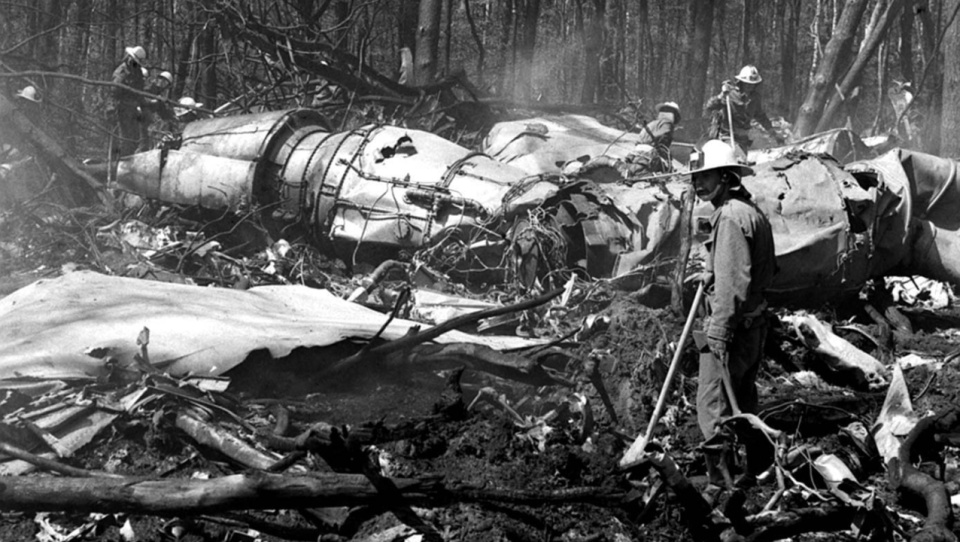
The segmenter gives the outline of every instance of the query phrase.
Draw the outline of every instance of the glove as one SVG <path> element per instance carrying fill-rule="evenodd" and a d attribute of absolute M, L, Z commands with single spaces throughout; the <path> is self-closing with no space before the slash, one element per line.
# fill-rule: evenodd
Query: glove
<path fill-rule="evenodd" d="M 721 361 L 725 360 L 728 352 L 728 342 L 723 340 L 712 337 L 707 337 L 707 345 L 712 354 L 719 360 Z"/>
<path fill-rule="evenodd" d="M 722 89 L 721 94 L 726 94 L 734 90 L 734 86 L 730 83 L 726 81 L 724 81 L 722 85 Z"/>
<path fill-rule="evenodd" d="M 687 276 L 683 283 L 692 283 L 708 283 L 712 278 L 711 273 L 704 271 L 702 272 L 694 273 Z"/>

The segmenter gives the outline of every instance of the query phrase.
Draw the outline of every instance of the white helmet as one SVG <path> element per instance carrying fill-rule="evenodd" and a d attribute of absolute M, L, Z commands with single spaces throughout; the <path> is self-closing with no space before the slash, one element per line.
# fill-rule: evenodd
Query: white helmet
<path fill-rule="evenodd" d="M 711 170 L 723 168 L 730 168 L 740 175 L 748 175 L 753 173 L 752 169 L 740 163 L 737 159 L 736 151 L 731 145 L 724 141 L 717 139 L 712 139 L 703 144 L 701 151 L 691 154 L 690 169 L 690 175 Z"/>
<path fill-rule="evenodd" d="M 142 64 L 146 60 L 147 56 L 145 51 L 143 47 L 138 45 L 133 47 L 126 47 L 125 50 L 126 55 L 127 55 L 134 59 L 138 64 Z"/>
<path fill-rule="evenodd" d="M 202 108 L 204 104 L 196 102 L 192 97 L 185 96 L 179 99 L 179 104 L 184 107 L 179 107 L 175 108 L 177 116 L 182 116 L 189 112 L 193 108 Z"/>
<path fill-rule="evenodd" d="M 172 74 L 168 71 L 162 71 L 158 76 L 159 79 L 163 79 L 167 81 L 169 85 L 173 83 L 173 78 Z"/>
<path fill-rule="evenodd" d="M 736 79 L 742 82 L 750 84 L 758 84 L 762 82 L 762 78 L 754 65 L 747 65 L 742 68 L 740 72 L 736 77 Z"/>
<path fill-rule="evenodd" d="M 36 103 L 40 103 L 42 100 L 38 96 L 37 90 L 34 86 L 30 85 L 23 88 L 23 89 L 16 93 L 16 96 L 23 99 Z"/>
<path fill-rule="evenodd" d="M 680 109 L 677 103 L 673 102 L 664 102 L 657 105 L 657 112 L 666 111 L 674 113 L 675 122 L 679 124 L 681 117 Z"/>

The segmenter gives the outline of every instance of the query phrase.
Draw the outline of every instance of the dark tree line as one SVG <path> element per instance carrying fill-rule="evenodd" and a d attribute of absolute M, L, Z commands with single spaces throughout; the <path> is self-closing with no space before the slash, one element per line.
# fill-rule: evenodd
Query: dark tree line
<path fill-rule="evenodd" d="M 632 103 L 648 116 L 658 101 L 678 101 L 687 120 L 682 139 L 697 140 L 702 132 L 701 108 L 706 98 L 745 64 L 755 64 L 763 75 L 767 111 L 792 123 L 795 137 L 845 125 L 865 134 L 893 129 L 898 115 L 924 127 L 918 143 L 931 152 L 960 156 L 960 23 L 955 19 L 960 0 L 578 0 L 8 0 L 0 3 L 0 76 L 8 94 L 31 82 L 45 93 L 47 118 L 60 134 L 72 134 L 74 146 L 96 147 L 106 130 L 105 99 L 109 89 L 55 77 L 58 72 L 98 81 L 108 79 L 126 45 L 140 44 L 148 51 L 151 74 L 167 69 L 176 75 L 172 97 L 190 96 L 212 108 L 240 111 L 314 104 L 317 96 L 353 103 L 373 97 L 405 104 L 460 82 L 458 98 L 510 101 L 535 105 L 556 104 L 602 106 L 614 111 Z M 912 93 L 915 102 L 906 114 L 891 107 L 891 92 Z"/>

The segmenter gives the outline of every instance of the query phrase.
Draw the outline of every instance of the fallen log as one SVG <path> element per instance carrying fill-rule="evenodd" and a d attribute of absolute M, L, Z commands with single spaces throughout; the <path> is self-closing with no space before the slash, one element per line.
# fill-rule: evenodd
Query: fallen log
<path fill-rule="evenodd" d="M 261 470 L 266 470 L 270 468 L 280 459 L 261 452 L 232 433 L 203 421 L 202 415 L 190 408 L 189 410 L 178 413 L 175 423 L 178 428 L 200 444 L 219 451 L 232 460 L 245 467 Z"/>
<path fill-rule="evenodd" d="M 892 488 L 901 492 L 911 493 L 922 498 L 926 508 L 926 517 L 922 528 L 911 537 L 911 542 L 957 542 L 957 537 L 950 528 L 953 518 L 950 497 L 943 482 L 938 480 L 914 467 L 911 461 L 913 446 L 926 432 L 932 429 L 937 420 L 938 416 L 929 416 L 918 421 L 901 445 L 898 457 L 891 459 L 887 466 L 888 478 Z"/>
<path fill-rule="evenodd" d="M 804 533 L 821 532 L 835 532 L 849 530 L 855 519 L 859 509 L 846 506 L 824 506 L 774 512 L 767 512 L 747 517 L 746 521 L 755 531 L 745 539 L 749 542 L 763 542 L 787 539 Z"/>
<path fill-rule="evenodd" d="M 14 511 L 54 511 L 152 514 L 156 515 L 203 514 L 246 509 L 293 509 L 372 505 L 385 506 L 389 504 L 364 474 L 319 474 L 296 476 L 254 472 L 211 479 L 145 480 L 128 478 L 0 477 L 0 509 Z M 606 506 L 617 506 L 623 502 L 624 493 L 611 489 L 587 487 L 548 491 L 489 489 L 465 486 L 446 487 L 437 478 L 388 478 L 408 504 L 445 505 L 457 502 L 494 502 L 530 505 L 584 503 Z"/>
<path fill-rule="evenodd" d="M 55 140 L 38 128 L 5 97 L 0 94 L 0 119 L 5 125 L 14 129 L 32 144 L 42 159 L 50 164 L 57 170 L 82 181 L 93 191 L 103 204 L 111 205 L 110 199 L 104 190 L 104 186 L 83 169 L 81 165 Z"/>

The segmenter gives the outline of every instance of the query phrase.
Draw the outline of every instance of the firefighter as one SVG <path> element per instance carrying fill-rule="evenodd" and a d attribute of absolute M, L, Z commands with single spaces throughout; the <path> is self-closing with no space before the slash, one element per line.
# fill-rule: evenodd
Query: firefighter
<path fill-rule="evenodd" d="M 697 399 L 698 422 L 706 442 L 703 447 L 711 483 L 729 485 L 732 481 L 729 460 L 733 459 L 726 433 L 720 431 L 720 421 L 733 412 L 724 381 L 728 377 L 734 398 L 742 413 L 755 413 L 759 402 L 756 381 L 768 325 L 765 292 L 772 282 L 776 269 L 773 235 L 769 220 L 755 204 L 741 182 L 741 176 L 753 174 L 749 168 L 738 163 L 735 150 L 725 141 L 711 140 L 704 144 L 698 162 L 690 166 L 695 193 L 701 200 L 710 202 L 714 209 L 709 221 L 708 253 L 703 281 L 707 292 L 708 317 L 701 335 L 701 352 Z M 753 431 L 746 433 L 746 470 L 737 484 L 749 484 L 772 463 L 772 448 L 761 433 Z"/>
<path fill-rule="evenodd" d="M 676 127 L 680 124 L 681 118 L 679 106 L 674 102 L 665 102 L 657 105 L 658 117 L 644 125 L 640 131 L 639 143 L 649 145 L 654 149 L 655 153 L 654 159 L 651 163 L 650 171 L 657 172 L 667 172 L 672 171 L 672 161 L 670 151 Z M 652 162 L 660 162 L 655 164 Z"/>
<path fill-rule="evenodd" d="M 118 129 L 119 151 L 122 156 L 138 152 L 141 144 L 141 125 L 144 121 L 144 101 L 142 96 L 126 88 L 114 87 L 113 94 L 114 101 L 113 106 L 115 112 Z M 113 83 L 121 85 L 140 91 L 144 91 L 144 78 L 142 70 L 142 65 L 147 56 L 143 47 L 139 46 L 125 48 L 124 58 L 113 74 Z"/>
<path fill-rule="evenodd" d="M 707 113 L 711 118 L 711 126 L 708 134 L 711 139 L 731 140 L 730 128 L 733 127 L 733 141 L 745 155 L 753 143 L 748 132 L 754 119 L 775 139 L 778 145 L 784 144 L 784 138 L 774 130 L 772 123 L 763 108 L 760 87 L 762 78 L 755 66 L 749 65 L 743 67 L 733 83 L 728 80 L 723 82 L 721 92 L 708 100 L 705 108 Z"/>

